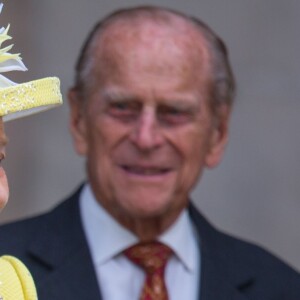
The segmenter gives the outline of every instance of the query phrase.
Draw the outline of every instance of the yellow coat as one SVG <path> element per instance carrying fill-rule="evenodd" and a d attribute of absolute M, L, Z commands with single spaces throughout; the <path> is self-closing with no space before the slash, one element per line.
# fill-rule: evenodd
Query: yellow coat
<path fill-rule="evenodd" d="M 37 295 L 35 287 L 34 282 L 30 273 L 22 262 L 16 258 L 11 256 L 2 256 L 0 259 L 0 300 L 37 300 Z"/>

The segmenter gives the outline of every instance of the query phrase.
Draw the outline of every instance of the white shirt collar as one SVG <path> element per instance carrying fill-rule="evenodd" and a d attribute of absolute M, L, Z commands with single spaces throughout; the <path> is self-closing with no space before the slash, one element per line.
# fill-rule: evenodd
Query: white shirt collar
<path fill-rule="evenodd" d="M 80 209 L 83 226 L 91 252 L 92 258 L 96 265 L 101 264 L 121 253 L 122 251 L 138 242 L 138 238 L 131 232 L 122 226 L 97 202 L 89 185 L 87 183 L 84 187 L 80 196 Z M 157 239 L 169 246 L 188 270 L 193 271 L 198 267 L 195 263 L 195 259 L 198 249 L 196 235 L 193 226 L 186 210 L 184 210 L 172 226 Z"/>

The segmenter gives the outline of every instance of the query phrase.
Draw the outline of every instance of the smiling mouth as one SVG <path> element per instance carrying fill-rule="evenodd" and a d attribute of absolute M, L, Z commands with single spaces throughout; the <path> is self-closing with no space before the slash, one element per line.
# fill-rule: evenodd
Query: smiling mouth
<path fill-rule="evenodd" d="M 169 168 L 165 168 L 149 167 L 130 166 L 129 166 L 122 166 L 123 169 L 127 172 L 135 175 L 146 176 L 152 176 L 163 175 L 169 172 L 170 170 Z"/>

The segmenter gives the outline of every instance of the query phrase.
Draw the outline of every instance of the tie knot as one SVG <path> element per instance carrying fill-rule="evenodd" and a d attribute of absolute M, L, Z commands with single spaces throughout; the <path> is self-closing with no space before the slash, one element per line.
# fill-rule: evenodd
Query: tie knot
<path fill-rule="evenodd" d="M 163 272 L 168 259 L 173 251 L 169 247 L 157 241 L 152 242 L 147 242 L 139 243 L 125 250 L 124 254 L 133 262 L 144 269 L 146 273 L 150 273 Z"/>

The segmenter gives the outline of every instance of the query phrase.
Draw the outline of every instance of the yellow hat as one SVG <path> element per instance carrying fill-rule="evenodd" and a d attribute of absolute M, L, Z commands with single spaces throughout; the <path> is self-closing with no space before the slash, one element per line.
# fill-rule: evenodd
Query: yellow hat
<path fill-rule="evenodd" d="M 28 82 L 20 84 L 15 83 L 4 76 L 0 74 L 0 116 L 6 121 L 30 115 L 31 114 L 46 110 L 56 106 L 62 104 L 62 96 L 60 90 L 60 80 L 56 77 L 49 77 Z M 12 49 L 13 45 L 1 48 L 2 43 L 12 38 L 8 35 L 9 26 L 0 28 L 0 73 L 11 71 L 26 71 L 27 69 L 23 63 L 20 54 L 14 54 L 7 52 Z M 0 14 L 3 6 L 4 4 L 0 3 Z"/>

